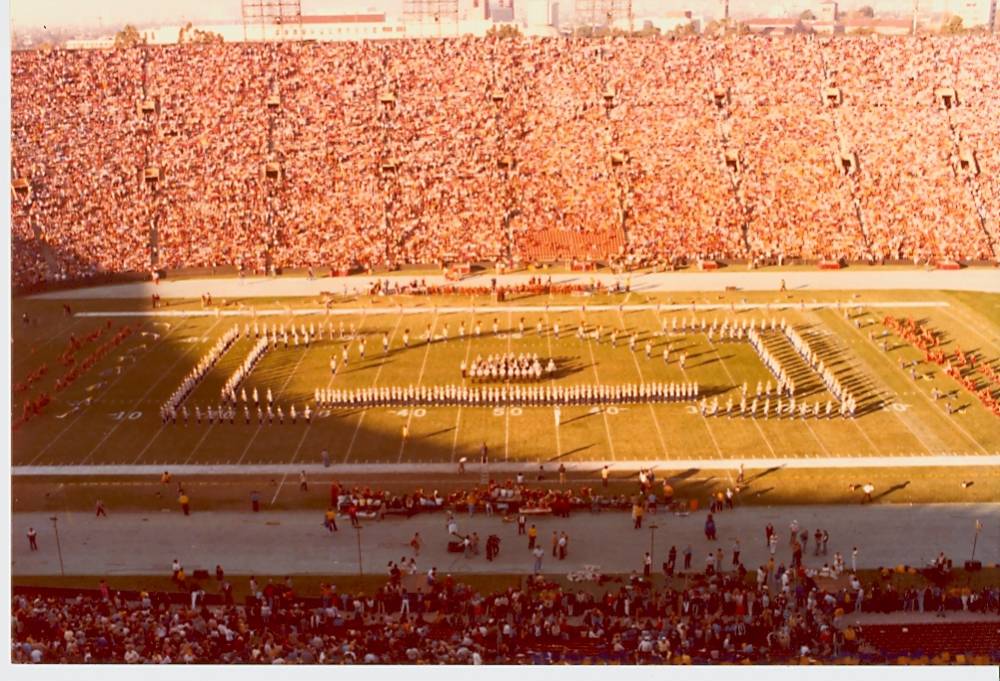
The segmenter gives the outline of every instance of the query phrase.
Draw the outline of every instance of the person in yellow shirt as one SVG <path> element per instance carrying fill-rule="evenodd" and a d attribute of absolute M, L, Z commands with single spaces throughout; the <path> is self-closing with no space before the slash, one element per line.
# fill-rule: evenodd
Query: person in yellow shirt
<path fill-rule="evenodd" d="M 178 501 L 185 516 L 190 515 L 190 501 L 188 496 L 182 491 L 179 496 Z"/>
<path fill-rule="evenodd" d="M 329 532 L 333 532 L 338 531 L 335 519 L 336 517 L 336 513 L 332 507 L 328 507 L 324 515 L 324 525 L 328 530 Z"/>
<path fill-rule="evenodd" d="M 537 539 L 538 531 L 536 527 L 533 523 L 529 528 L 527 532 L 529 544 L 528 546 L 529 550 L 534 549 Z"/>
<path fill-rule="evenodd" d="M 633 509 L 634 529 L 641 529 L 644 512 L 643 506 L 641 502 L 638 502 L 633 505 Z"/>

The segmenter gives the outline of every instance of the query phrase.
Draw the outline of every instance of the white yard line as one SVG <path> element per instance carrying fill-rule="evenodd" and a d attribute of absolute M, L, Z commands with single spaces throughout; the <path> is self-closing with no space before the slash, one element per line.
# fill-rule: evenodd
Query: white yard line
<path fill-rule="evenodd" d="M 349 459 L 366 414 L 368 413 L 369 409 L 362 409 L 361 414 L 353 432 L 348 448 L 345 454 L 344 463 L 346 464 Z M 390 347 L 404 316 L 399 315 L 390 335 Z M 376 371 L 371 387 L 375 387 L 377 383 L 385 364 L 385 357 Z"/>
<path fill-rule="evenodd" d="M 651 402 L 647 402 L 647 406 L 657 434 L 662 453 L 665 459 L 669 459 L 669 454 L 666 446 L 664 437 L 653 406 Z M 629 354 L 632 358 L 642 384 L 646 383 L 640 364 L 633 351 L 629 350 Z M 618 316 L 623 329 L 627 329 L 623 313 L 619 309 Z"/>
<path fill-rule="evenodd" d="M 83 416 L 88 411 L 87 407 L 79 410 L 79 414 L 57 435 L 44 446 L 29 463 L 30 466 L 41 457 L 48 449 L 62 438 Z M 155 345 L 162 345 L 173 332 L 183 327 L 186 320 L 186 318 L 172 327 L 167 333 L 163 335 Z M 127 372 L 123 370 L 107 387 L 107 388 L 101 396 L 111 394 L 111 389 L 124 377 Z M 193 347 L 182 352 L 178 357 L 163 374 L 164 377 L 176 364 L 180 362 L 183 358 Z M 95 406 L 103 401 L 100 396 L 92 402 L 91 407 Z M 144 354 L 145 356 L 154 349 L 151 346 Z M 150 390 L 161 382 L 163 377 L 152 386 Z M 116 430 L 117 424 L 112 430 Z M 149 391 L 145 394 L 148 395 Z"/>
<path fill-rule="evenodd" d="M 561 440 L 560 433 L 561 423 L 556 423 L 554 411 L 553 409 L 553 420 L 556 443 L 556 453 L 557 457 L 561 457 Z M 553 349 L 551 340 L 551 326 L 547 311 L 545 316 L 546 324 L 550 329 L 549 331 L 544 331 L 547 343 L 549 358 L 554 360 Z M 550 385 L 555 386 L 555 380 L 554 376 L 549 378 Z"/>
<path fill-rule="evenodd" d="M 706 417 L 701 414 L 697 398 L 694 403 L 696 412 L 700 415 L 719 458 L 724 458 L 722 451 Z M 653 315 L 655 323 L 654 328 L 661 328 L 659 316 L 654 311 Z M 690 382 L 686 370 L 678 364 L 678 368 L 680 368 L 686 382 Z M 685 307 L 691 309 L 690 305 Z"/>
<path fill-rule="evenodd" d="M 989 455 L 954 455 L 945 453 L 932 455 L 914 454 L 898 456 L 861 456 L 765 458 L 752 460 L 753 470 L 777 467 L 790 469 L 855 468 L 966 467 L 1000 469 L 1000 453 Z M 295 465 L 287 464 L 265 464 L 245 465 L 223 464 L 199 464 L 169 467 L 172 473 L 181 476 L 203 475 L 208 476 L 225 475 L 229 476 L 291 473 L 303 470 L 316 474 L 363 474 L 375 476 L 393 473 L 454 474 L 454 466 L 449 462 L 435 463 L 377 464 L 366 463 L 336 464 L 326 469 L 320 464 Z M 49 476 L 53 475 L 79 477 L 100 476 L 159 476 L 163 470 L 162 465 L 61 465 L 15 466 L 11 470 L 13 476 L 22 477 Z M 685 470 L 693 468 L 708 470 L 731 470 L 747 460 L 740 458 L 728 459 L 694 459 L 672 460 L 662 470 Z M 493 472 L 537 471 L 537 464 L 526 462 L 510 462 L 491 466 Z M 656 462 L 652 460 L 616 461 L 615 470 L 634 470 L 645 469 Z M 591 461 L 565 462 L 567 470 L 593 473 L 595 464 Z"/>
<path fill-rule="evenodd" d="M 1000 350 L 1000 346 L 976 328 L 968 314 L 957 307 L 942 309 L 942 312 L 956 321 L 962 327 L 981 339 L 992 348 L 993 352 Z"/>
<path fill-rule="evenodd" d="M 463 401 L 459 400 L 456 419 L 454 436 L 451 451 L 451 461 L 454 462 L 457 449 L 460 425 L 461 417 L 462 413 Z M 468 337 L 467 349 L 464 360 L 467 368 L 468 368 L 469 358 L 471 356 L 472 338 L 471 333 Z"/>
<path fill-rule="evenodd" d="M 18 343 L 27 343 L 31 345 L 33 352 L 19 357 L 11 363 L 11 372 L 13 375 L 13 370 L 29 364 L 31 360 L 35 359 L 38 351 L 61 338 L 76 324 L 78 317 L 74 315 L 60 328 L 50 331 L 47 335 L 47 340 L 37 344 L 27 340 L 18 341 Z"/>
<path fill-rule="evenodd" d="M 254 310 L 177 310 L 91 311 L 75 313 L 75 316 L 102 318 L 135 317 L 205 317 L 209 316 L 236 317 L 285 316 L 290 312 L 284 309 L 259 309 Z M 334 316 L 357 316 L 367 311 L 368 315 L 423 314 L 428 312 L 427 307 L 414 306 L 372 308 L 356 307 L 318 308 L 297 308 L 290 311 L 293 316 L 325 315 Z M 546 306 L 528 305 L 515 305 L 509 306 L 494 305 L 490 306 L 447 306 L 448 311 L 465 313 L 478 312 L 484 313 L 529 312 L 571 312 L 579 310 L 579 305 L 550 305 L 546 311 Z M 704 311 L 718 310 L 720 303 L 698 303 L 693 306 L 689 304 L 637 304 L 620 306 L 624 311 L 661 311 L 665 312 Z M 880 309 L 948 308 L 950 303 L 942 301 L 878 301 L 861 303 L 867 308 Z M 777 310 L 780 306 L 773 303 L 741 303 L 734 306 L 736 310 Z M 819 310 L 824 309 L 837 309 L 838 300 L 821 303 L 805 303 L 801 309 Z M 588 311 L 601 312 L 613 312 L 619 309 L 619 305 L 608 304 L 604 305 L 588 305 Z M 848 307 L 859 305 L 858 300 L 839 301 L 839 306 Z M 800 308 L 798 304 L 787 303 L 784 307 Z"/>
<path fill-rule="evenodd" d="M 889 410 L 920 443 L 930 454 L 933 450 L 924 439 L 906 423 L 898 413 L 893 410 Z M 947 422 L 960 432 L 984 454 L 988 453 L 968 432 L 951 418 L 947 418 Z M 849 328 L 860 338 L 863 343 L 869 343 L 868 339 L 851 323 L 843 321 L 843 325 Z M 866 367 L 873 378 L 879 375 L 859 353 L 855 353 L 861 363 Z M 878 353 L 883 363 L 888 365 L 892 371 L 898 371 L 898 367 L 882 354 Z M 918 389 L 914 391 L 926 400 L 937 414 L 938 406 Z"/>
<path fill-rule="evenodd" d="M 879 447 L 871 439 L 864 428 L 861 428 L 856 419 L 852 418 L 842 419 L 850 422 L 862 437 L 872 448 L 873 455 L 878 455 L 881 453 Z M 827 326 L 819 316 L 813 313 L 810 318 L 815 320 L 825 328 L 827 328 Z M 858 354 L 852 351 L 852 354 L 856 356 Z"/>
<path fill-rule="evenodd" d="M 509 460 L 510 422 L 510 414 L 511 408 L 509 405 L 505 407 L 505 432 L 504 455 L 504 460 L 505 462 Z M 507 354 L 509 355 L 511 350 L 512 322 L 512 316 L 510 312 L 508 312 L 507 321 L 507 330 L 506 334 L 507 338 Z"/>
<path fill-rule="evenodd" d="M 283 394 L 286 389 L 288 384 L 298 369 L 306 355 L 312 349 L 313 345 L 311 344 L 305 348 L 292 369 L 287 375 L 276 395 L 274 395 L 276 401 Z M 237 465 L 241 464 L 244 458 L 251 447 L 263 426 L 259 423 L 254 432 L 241 453 L 240 458 L 236 461 Z M 193 457 L 197 447 L 189 454 L 189 458 Z"/>
<path fill-rule="evenodd" d="M 161 423 L 161 425 L 153 435 L 148 439 L 146 444 L 133 461 L 132 464 L 136 465 L 153 444 L 167 428 L 166 424 Z M 238 343 L 238 339 L 218 358 L 216 365 L 221 361 L 223 356 L 231 350 Z M 200 379 L 186 396 L 192 395 L 197 386 L 201 381 Z M 210 333 L 218 323 L 217 321 L 208 331 Z"/>
<path fill-rule="evenodd" d="M 778 456 L 769 439 L 758 422 L 756 418 L 752 417 L 748 420 L 752 421 L 757 430 L 770 452 L 772 456 Z M 709 344 L 714 350 L 716 355 L 730 380 L 734 386 L 738 385 L 728 366 L 722 357 L 718 347 L 710 342 Z M 814 438 L 819 442 L 814 433 L 813 434 Z M 820 445 L 826 451 L 821 442 Z"/>
<path fill-rule="evenodd" d="M 701 417 L 702 422 L 703 422 L 716 450 L 717 455 L 720 459 L 723 458 L 723 453 L 713 432 L 708 421 L 707 417 L 701 414 L 697 398 L 694 405 L 697 412 Z M 680 367 L 683 375 L 684 375 L 685 382 L 691 382 L 685 369 Z"/>
<path fill-rule="evenodd" d="M 617 461 L 613 440 L 607 415 L 603 405 L 597 407 L 600 411 L 604 422 L 610 451 L 613 461 Z M 601 385 L 597 368 L 596 356 L 593 350 L 591 338 L 587 337 L 586 342 L 592 361 L 592 368 L 594 373 L 597 386 Z M 583 323 L 582 314 L 580 323 Z"/>
<path fill-rule="evenodd" d="M 431 347 L 434 341 L 434 331 L 436 327 L 437 311 L 435 308 L 432 318 L 429 336 L 426 341 L 426 346 L 424 355 L 418 375 L 416 386 L 421 385 L 422 378 L 424 374 Z M 410 407 L 407 411 L 406 429 L 408 434 L 412 420 L 414 409 Z M 402 463 L 402 458 L 406 443 L 406 439 L 401 439 L 398 458 L 398 463 Z"/>
<path fill-rule="evenodd" d="M 303 444 L 313 424 L 318 417 L 318 414 L 314 419 L 310 420 L 298 442 L 293 454 L 291 465 L 294 465 Z M 269 505 L 273 506 L 288 476 L 287 470 L 282 477 Z M 324 389 L 329 390 L 335 378 L 335 374 L 332 372 Z M 355 336 L 359 333 L 363 327 L 367 317 L 363 314 Z M 330 331 L 332 341 L 332 328 Z"/>

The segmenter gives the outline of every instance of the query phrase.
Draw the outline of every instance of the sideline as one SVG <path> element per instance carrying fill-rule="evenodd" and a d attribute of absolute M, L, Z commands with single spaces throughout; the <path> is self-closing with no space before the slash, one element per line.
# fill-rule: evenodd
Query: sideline
<path fill-rule="evenodd" d="M 336 464 L 326 467 L 321 464 L 249 464 L 125 465 L 45 465 L 12 467 L 12 477 L 57 476 L 147 475 L 160 476 L 165 468 L 175 475 L 243 475 L 280 474 L 304 470 L 308 473 L 355 474 L 369 474 L 376 478 L 381 474 L 406 473 L 457 473 L 457 466 L 451 463 L 405 464 L 376 464 L 372 463 Z M 670 471 L 691 469 L 714 470 L 734 470 L 741 464 L 753 469 L 773 467 L 795 469 L 840 468 L 887 468 L 981 466 L 1000 467 L 1000 453 L 985 455 L 940 455 L 803 457 L 799 458 L 661 459 L 618 461 L 609 464 L 614 471 L 648 469 Z M 538 462 L 489 463 L 489 472 L 537 472 Z M 603 462 L 564 462 L 567 471 L 599 472 Z M 478 470 L 481 464 L 466 463 L 467 471 Z M 545 468 L 548 473 L 554 473 L 557 467 L 552 463 Z"/>
<path fill-rule="evenodd" d="M 119 299 L 137 298 L 148 299 L 155 292 L 163 298 L 197 299 L 206 292 L 218 298 L 276 298 L 294 296 L 316 296 L 330 292 L 348 294 L 366 293 L 373 283 L 389 281 L 405 284 L 419 280 L 430 286 L 454 286 L 462 288 L 489 288 L 494 280 L 501 286 L 525 285 L 532 279 L 551 279 L 553 284 L 587 284 L 595 280 L 604 286 L 627 282 L 632 292 L 685 292 L 724 291 L 729 286 L 741 291 L 778 291 L 784 283 L 789 293 L 842 290 L 944 290 L 1000 293 L 1000 277 L 995 267 L 978 267 L 955 271 L 922 268 L 902 269 L 856 265 L 839 271 L 801 270 L 797 269 L 758 271 L 741 270 L 736 266 L 708 272 L 690 271 L 653 273 L 627 273 L 620 275 L 604 272 L 562 273 L 528 272 L 498 275 L 489 270 L 453 283 L 440 274 L 429 275 L 397 273 L 380 276 L 363 275 L 309 279 L 303 276 L 273 277 L 211 277 L 175 280 L 167 279 L 155 285 L 150 282 L 134 282 L 34 294 L 28 298 L 53 300 L 114 298 Z"/>
<path fill-rule="evenodd" d="M 113 318 L 122 317 L 240 317 L 321 315 L 333 316 L 372 315 L 406 315 L 468 313 L 561 312 L 632 312 L 651 311 L 664 312 L 748 310 L 764 310 L 769 313 L 788 311 L 835 309 L 854 307 L 897 309 L 904 308 L 949 308 L 951 304 L 945 301 L 883 301 L 873 302 L 841 301 L 798 304 L 789 301 L 785 303 L 750 303 L 727 305 L 723 303 L 611 305 L 590 305 L 585 303 L 577 305 L 446 306 L 421 307 L 417 306 L 314 308 L 297 308 L 290 311 L 283 309 L 263 309 L 221 310 L 217 308 L 206 310 L 140 310 L 118 311 L 86 311 L 73 313 L 77 317 Z"/>

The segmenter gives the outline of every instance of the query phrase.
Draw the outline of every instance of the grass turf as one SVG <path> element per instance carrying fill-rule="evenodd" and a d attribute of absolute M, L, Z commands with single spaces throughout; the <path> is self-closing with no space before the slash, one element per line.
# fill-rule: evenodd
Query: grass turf
<path fill-rule="evenodd" d="M 397 474 L 375 481 L 367 474 L 309 476 L 307 492 L 301 491 L 297 480 L 290 478 L 283 484 L 280 476 L 254 475 L 219 475 L 178 478 L 166 485 L 149 476 L 16 476 L 12 482 L 12 507 L 14 512 L 49 512 L 92 511 L 99 498 L 110 512 L 180 512 L 175 498 L 176 482 L 181 482 L 196 508 L 223 511 L 250 511 L 250 492 L 258 491 L 264 511 L 315 510 L 318 517 L 328 506 L 330 482 L 335 478 L 342 486 L 369 486 L 396 494 L 408 494 L 417 489 L 438 490 L 441 494 L 470 489 L 479 483 L 479 474 Z M 738 500 L 739 505 L 834 504 L 860 503 L 861 492 L 850 486 L 870 482 L 875 486 L 874 503 L 989 503 L 1000 499 L 1000 471 L 985 466 L 970 470 L 953 467 L 923 467 L 919 468 L 805 469 L 746 469 L 746 485 Z M 700 507 L 707 508 L 712 494 L 733 486 L 736 471 L 658 471 L 658 475 L 669 479 L 678 500 L 698 499 Z M 528 486 L 578 490 L 585 485 L 609 494 L 635 494 L 637 476 L 616 472 L 605 492 L 596 472 L 569 472 L 566 485 L 560 485 L 551 465 L 543 482 L 529 475 Z"/>
<path fill-rule="evenodd" d="M 328 449 L 333 462 L 430 463 L 477 457 L 484 442 L 493 461 L 590 461 L 596 463 L 630 460 L 739 459 L 751 466 L 754 458 L 979 454 L 1000 452 L 1000 434 L 995 417 L 937 367 L 921 366 L 928 378 L 914 381 L 898 365 L 898 358 L 919 359 L 917 349 L 900 346 L 886 354 L 868 340 L 868 330 L 880 332 L 882 315 L 911 316 L 946 334 L 944 349 L 976 349 L 991 361 L 999 355 L 1000 295 L 912 292 L 836 293 L 621 294 L 586 297 L 524 297 L 510 304 L 539 306 L 536 312 L 471 313 L 448 310 L 447 306 L 492 304 L 484 297 L 344 299 L 336 305 L 393 310 L 397 304 L 424 308 L 418 315 L 365 314 L 329 318 L 336 329 L 341 321 L 369 337 L 366 360 L 360 362 L 354 345 L 351 364 L 331 379 L 327 364 L 343 345 L 329 340 L 267 354 L 246 383 L 264 393 L 270 386 L 278 403 L 304 405 L 318 387 L 460 383 L 458 367 L 463 358 L 510 351 L 556 357 L 563 370 L 558 384 L 697 380 L 703 389 L 717 389 L 722 406 L 731 395 L 739 403 L 738 385 L 768 380 L 770 376 L 747 343 L 711 343 L 700 333 L 668 338 L 658 335 L 661 318 L 754 319 L 781 317 L 822 344 L 822 355 L 844 380 L 856 381 L 866 398 L 883 406 L 854 420 L 704 418 L 684 404 L 565 406 L 558 430 L 550 407 L 496 408 L 439 407 L 347 409 L 318 414 L 311 425 L 215 425 L 161 426 L 157 408 L 225 329 L 250 317 L 116 318 L 114 329 L 127 322 L 137 331 L 63 392 L 52 393 L 52 384 L 64 369 L 57 361 L 71 333 L 81 337 L 105 323 L 104 319 L 63 316 L 61 302 L 15 299 L 12 374 L 16 384 L 44 362 L 49 374 L 13 400 L 16 417 L 24 397 L 45 390 L 55 397 L 44 414 L 13 433 L 13 464 L 237 464 L 318 462 L 321 449 Z M 603 326 L 603 342 L 579 341 L 574 334 L 582 312 L 544 312 L 545 305 L 708 302 L 716 308 L 707 312 L 587 311 L 586 327 Z M 948 302 L 948 308 L 879 309 L 863 315 L 872 325 L 859 330 L 838 309 L 801 310 L 798 302 L 849 300 L 854 302 L 928 300 Z M 187 404 L 217 403 L 220 387 L 252 344 L 242 339 L 210 370 Z M 291 323 L 293 309 L 318 306 L 315 298 L 270 301 L 226 300 L 226 308 L 283 309 L 284 316 L 267 318 L 268 323 Z M 136 300 L 73 301 L 74 310 L 134 310 L 144 306 Z M 953 394 L 960 413 L 950 417 L 928 396 L 932 386 Z M 438 335 L 448 323 L 451 339 L 427 344 L 419 338 L 429 323 Z M 731 311 L 729 305 L 743 301 L 772 303 L 773 311 Z M 458 339 L 457 329 L 462 320 L 470 331 L 476 319 L 483 323 L 483 336 Z M 170 310 L 199 310 L 195 301 L 171 301 Z M 324 315 L 294 317 L 295 324 L 326 323 Z M 673 343 L 671 363 L 665 366 L 660 353 L 668 339 Z M 619 346 L 612 349 L 607 338 L 612 327 L 619 330 Z M 389 355 L 382 357 L 381 335 L 392 338 Z M 527 328 L 523 338 L 512 333 L 522 315 Z M 688 355 L 684 371 L 675 362 L 679 347 Z M 627 335 L 638 334 L 637 352 L 628 351 Z M 652 360 L 642 353 L 647 338 L 654 345 Z M 402 348 L 401 335 L 409 327 L 411 348 Z M 540 337 L 533 329 L 540 316 L 547 331 Z M 548 329 L 558 321 L 562 337 L 554 339 Z M 90 398 L 90 404 L 74 412 L 72 405 Z M 400 432 L 405 423 L 411 432 L 404 443 Z M 502 334 L 490 333 L 495 316 Z M 96 343 L 77 353 L 82 360 Z M 21 323 L 22 311 L 34 322 Z"/>

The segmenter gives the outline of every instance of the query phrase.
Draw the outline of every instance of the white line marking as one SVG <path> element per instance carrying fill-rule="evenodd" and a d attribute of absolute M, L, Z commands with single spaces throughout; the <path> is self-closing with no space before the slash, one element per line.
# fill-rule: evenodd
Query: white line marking
<path fill-rule="evenodd" d="M 87 411 L 85 407 L 79 413 L 60 433 L 38 452 L 28 465 L 32 465 L 36 461 L 54 444 L 79 421 Z M 168 332 L 161 337 L 159 341 L 149 348 L 144 355 L 153 351 L 154 347 L 161 346 L 172 333 L 182 327 L 187 320 L 185 319 L 171 328 Z M 108 386 L 102 395 L 107 395 L 111 394 L 111 390 L 124 376 L 126 372 L 122 371 Z M 177 358 L 177 360 L 167 369 L 168 373 L 187 353 L 188 349 Z M 102 401 L 99 396 L 91 403 L 91 407 Z M 153 387 L 159 383 L 159 380 Z"/>
<path fill-rule="evenodd" d="M 276 399 L 282 395 L 286 389 L 288 384 L 301 364 L 306 355 L 314 346 L 311 344 L 303 350 L 293 369 L 289 372 L 281 386 L 277 392 Z M 244 448 L 238 461 L 237 464 L 241 463 L 252 445 L 263 426 L 259 423 L 254 432 Z M 193 451 L 190 456 L 194 455 Z"/>
<path fill-rule="evenodd" d="M 936 404 L 925 394 L 919 390 L 917 392 L 930 406 L 933 411 L 960 432 L 977 448 L 984 454 L 988 453 L 986 449 L 964 428 L 953 419 L 941 414 Z M 927 449 L 929 454 L 932 450 L 927 445 L 925 441 L 916 434 L 903 420 L 895 410 L 891 410 L 904 425 L 920 440 L 922 445 Z M 835 315 L 836 318 L 864 340 L 864 337 L 858 329 L 852 324 L 845 322 Z M 889 365 L 894 371 L 898 371 L 898 367 L 893 364 L 890 360 L 881 353 L 877 353 L 882 362 Z M 859 356 L 859 359 L 867 365 L 874 375 L 875 373 L 863 358 Z"/>
<path fill-rule="evenodd" d="M 346 464 L 350 457 L 357 437 L 365 417 L 368 412 L 368 409 L 362 409 L 358 422 L 353 433 L 347 450 L 345 454 L 344 463 Z M 378 368 L 373 379 L 371 387 L 376 387 L 380 375 L 385 364 L 385 359 L 384 357 Z M 399 315 L 390 335 L 390 349 L 393 340 L 403 318 L 403 316 Z"/>
<path fill-rule="evenodd" d="M 665 459 L 669 459 L 669 455 L 663 434 L 654 409 L 651 402 L 647 404 L 660 444 L 662 453 Z M 633 351 L 629 350 L 629 354 L 632 358 L 642 384 L 646 383 L 640 364 Z M 623 329 L 627 330 L 624 315 L 620 309 L 618 315 Z"/>
<path fill-rule="evenodd" d="M 554 413 L 553 416 L 553 420 L 556 443 L 556 453 L 557 457 L 561 457 L 562 448 L 561 447 L 561 438 L 560 433 L 561 423 L 556 423 Z M 551 332 L 544 331 L 547 343 L 549 358 L 554 360 L 553 349 L 551 339 Z M 549 378 L 550 383 L 554 388 L 555 384 L 555 380 L 554 376 Z M 549 325 L 549 318 L 547 312 L 545 316 L 546 321 L 546 325 Z"/>
<path fill-rule="evenodd" d="M 604 422 L 610 451 L 613 461 L 617 461 L 613 440 L 607 415 L 603 406 L 599 406 L 600 411 Z M 598 387 L 601 385 L 597 368 L 596 357 L 592 347 L 592 340 L 588 337 L 586 342 L 592 361 L 592 367 Z M 581 319 L 579 323 L 583 324 L 583 314 L 581 311 Z"/>
<path fill-rule="evenodd" d="M 510 413 L 511 409 L 508 405 L 505 409 L 505 433 L 504 456 L 504 461 L 509 461 L 509 439 Z M 506 332 L 507 342 L 507 354 L 510 354 L 511 347 L 512 327 L 512 316 L 511 312 L 508 312 L 507 320 L 508 320 Z"/>
<path fill-rule="evenodd" d="M 463 402 L 460 400 L 458 405 L 458 409 L 455 426 L 455 430 L 451 452 L 451 461 L 454 462 L 457 449 Z M 471 357 L 472 338 L 470 334 L 468 337 L 467 350 L 465 356 L 465 362 L 467 369 L 470 355 Z"/>
<path fill-rule="evenodd" d="M 859 456 L 772 458 L 765 457 L 753 458 L 755 468 L 781 467 L 795 469 L 849 468 L 960 467 L 964 466 L 1000 469 L 1000 451 L 989 455 L 940 453 L 929 455 L 919 454 L 875 457 Z M 454 473 L 454 466 L 449 462 L 434 463 L 381 464 L 373 463 L 338 464 L 325 469 L 321 464 L 295 465 L 287 464 L 228 465 L 220 464 L 197 464 L 182 466 L 171 466 L 171 473 L 178 475 L 273 475 L 305 469 L 309 473 L 359 474 L 374 475 L 393 473 Z M 157 476 L 163 472 L 162 465 L 143 464 L 134 466 L 124 465 L 61 465 L 17 466 L 12 468 L 12 475 L 26 477 L 59 475 L 77 477 L 100 476 Z M 669 461 L 669 470 L 684 470 L 690 468 L 700 468 L 708 470 L 732 470 L 746 457 L 722 459 L 686 459 Z M 497 463 L 490 467 L 493 472 L 537 471 L 537 463 L 521 462 L 510 462 L 506 464 Z M 616 461 L 615 470 L 635 470 L 647 468 L 657 461 L 651 460 Z M 590 461 L 565 462 L 568 470 L 594 472 L 594 463 Z"/>
<path fill-rule="evenodd" d="M 731 382 L 735 385 L 738 385 L 735 379 L 721 355 L 719 348 L 710 342 L 709 343 L 710 347 L 714 350 L 717 358 L 718 358 Z M 756 418 L 752 417 L 750 419 L 754 424 L 769 450 L 772 456 L 778 456 L 769 440 Z M 816 437 L 814 432 L 813 436 Z M 823 447 L 824 451 L 827 450 Z"/>
<path fill-rule="evenodd" d="M 163 433 L 166 428 L 165 424 L 161 423 L 161 425 L 153 435 L 132 462 L 133 465 L 137 464 L 138 462 L 146 452 L 159 437 Z M 223 356 L 229 352 L 237 343 L 239 339 L 237 339 L 223 354 Z M 219 322 L 216 322 L 205 334 L 209 334 Z M 197 385 L 192 388 L 187 397 L 192 396 Z M 221 355 L 216 363 L 216 367 L 223 360 Z M 208 374 L 206 373 L 198 382 L 199 385 Z M 192 348 L 195 346 L 192 343 Z"/>
<path fill-rule="evenodd" d="M 431 327 L 425 343 L 426 346 L 424 355 L 417 379 L 417 386 L 421 385 L 431 347 L 434 341 L 434 331 L 436 326 L 437 314 L 436 308 L 432 316 Z M 415 409 L 407 409 L 406 430 L 408 434 Z M 398 459 L 399 463 L 402 463 L 402 458 L 406 443 L 406 439 L 401 438 Z"/>
<path fill-rule="evenodd" d="M 204 317 L 208 316 L 239 317 L 285 316 L 290 312 L 284 309 L 259 309 L 255 310 L 174 310 L 120 311 L 93 311 L 74 313 L 77 317 Z M 427 308 L 418 306 L 363 308 L 353 307 L 331 308 L 298 308 L 290 311 L 295 316 L 319 315 L 342 316 L 357 316 L 367 310 L 370 315 L 386 315 L 403 314 L 414 315 L 427 313 Z M 453 313 L 479 312 L 484 313 L 527 312 L 546 312 L 545 306 L 521 305 L 517 306 L 448 306 L 447 311 Z M 893 309 L 947 308 L 951 304 L 944 301 L 882 301 L 864 303 L 865 307 Z M 692 304 L 636 304 L 622 307 L 627 311 L 661 310 L 665 312 L 692 311 Z M 743 303 L 734 305 L 737 310 L 778 309 L 774 303 Z M 821 303 L 806 303 L 803 309 L 836 309 L 837 300 Z M 580 310 L 578 305 L 551 305 L 547 312 L 571 312 Z M 596 312 L 615 312 L 620 306 L 610 305 L 588 305 L 588 310 Z M 719 304 L 697 303 L 693 309 L 699 311 L 710 311 L 719 309 Z M 857 301 L 839 301 L 842 306 L 857 305 Z"/>

